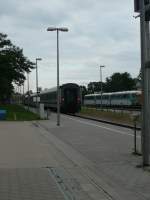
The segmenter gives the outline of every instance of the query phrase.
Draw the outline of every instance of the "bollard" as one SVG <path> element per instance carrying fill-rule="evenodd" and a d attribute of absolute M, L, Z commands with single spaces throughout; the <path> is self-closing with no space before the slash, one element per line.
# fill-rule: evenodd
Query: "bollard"
<path fill-rule="evenodd" d="M 45 117 L 44 104 L 41 104 L 40 102 L 39 110 L 40 108 L 40 112 L 39 112 L 41 120 L 42 119 L 46 118 Z"/>
<path fill-rule="evenodd" d="M 132 114 L 132 119 L 134 123 L 134 152 L 133 153 L 137 155 L 138 154 L 137 149 L 137 129 L 136 131 L 137 127 L 137 123 L 139 116 L 139 114 Z"/>
<path fill-rule="evenodd" d="M 51 113 L 50 109 L 47 109 L 47 119 L 49 119 L 49 117 L 51 114 Z"/>
<path fill-rule="evenodd" d="M 136 121 L 134 121 L 134 153 L 137 154 L 137 142 L 136 137 L 137 139 L 136 128 Z"/>
<path fill-rule="evenodd" d="M 48 109 L 46 110 L 47 112 L 47 119 L 49 119 L 49 116 Z"/>

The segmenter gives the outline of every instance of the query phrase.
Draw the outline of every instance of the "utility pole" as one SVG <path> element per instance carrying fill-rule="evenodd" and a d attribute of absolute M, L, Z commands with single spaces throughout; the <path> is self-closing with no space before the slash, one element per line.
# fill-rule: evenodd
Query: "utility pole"
<path fill-rule="evenodd" d="M 22 103 L 24 106 L 24 83 L 23 81 L 22 90 L 23 91 L 22 98 Z"/>
<path fill-rule="evenodd" d="M 100 76 L 101 90 L 101 110 L 102 108 L 102 97 L 103 89 L 103 85 L 101 84 L 103 84 L 102 80 L 103 82 L 102 77 L 102 68 L 106 67 L 102 65 L 100 67 Z"/>
<path fill-rule="evenodd" d="M 29 84 L 29 72 L 27 72 L 27 84 L 28 96 L 28 111 L 29 109 L 29 99 L 30 101 L 29 92 L 29 87 L 30 89 Z"/>
<path fill-rule="evenodd" d="M 58 27 L 60 28 L 56 27 L 50 27 L 46 30 L 49 31 L 56 31 L 57 35 L 57 126 L 60 126 L 60 93 L 59 78 L 59 34 L 60 30 L 62 32 L 68 32 L 68 28 L 64 27 Z"/>
<path fill-rule="evenodd" d="M 135 0 L 135 12 L 139 12 L 140 14 L 140 21 L 141 41 L 141 62 L 142 82 L 142 94 L 143 98 L 142 107 L 142 135 L 141 140 L 142 146 L 143 162 L 143 166 L 149 166 L 150 164 L 150 37 L 149 33 L 150 9 L 150 0 Z"/>
<path fill-rule="evenodd" d="M 38 61 L 41 61 L 43 59 L 41 58 L 36 58 L 36 104 L 37 112 L 38 114 L 38 109 L 39 105 L 38 107 L 39 103 L 39 97 L 38 84 Z"/>
<path fill-rule="evenodd" d="M 23 97 L 24 95 L 24 81 L 22 86 L 23 88 Z"/>

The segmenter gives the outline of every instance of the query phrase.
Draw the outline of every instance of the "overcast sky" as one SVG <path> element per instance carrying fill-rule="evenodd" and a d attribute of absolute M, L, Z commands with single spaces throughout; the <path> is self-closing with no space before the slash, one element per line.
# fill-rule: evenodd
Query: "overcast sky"
<path fill-rule="evenodd" d="M 103 65 L 107 66 L 103 70 L 103 79 L 111 75 L 115 72 L 129 72 L 134 77 L 138 75 L 140 67 L 140 46 L 139 23 L 139 19 L 134 19 L 133 0 L 49 0 L 0 0 L 1 4 L 0 21 L 1 32 L 6 33 L 14 44 L 24 49 L 24 53 L 31 61 L 35 61 L 35 57 L 40 57 L 44 60 L 38 62 L 39 74 L 39 85 L 43 88 L 50 88 L 56 85 L 56 32 L 47 32 L 46 29 L 50 26 L 61 26 L 69 28 L 69 32 L 60 32 L 60 83 L 74 82 L 85 85 L 91 81 L 99 81 L 100 77 L 99 72 L 99 66 Z M 30 76 L 30 85 L 32 90 L 35 90 L 35 69 Z"/>

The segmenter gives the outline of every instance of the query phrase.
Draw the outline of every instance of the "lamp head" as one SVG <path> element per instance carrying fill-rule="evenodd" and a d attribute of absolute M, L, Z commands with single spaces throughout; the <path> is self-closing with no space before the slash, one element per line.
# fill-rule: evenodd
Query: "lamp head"
<path fill-rule="evenodd" d="M 47 31 L 56 31 L 58 29 L 55 27 L 49 27 L 48 26 Z"/>
<path fill-rule="evenodd" d="M 43 59 L 41 58 L 36 58 L 37 61 L 41 61 Z"/>
<path fill-rule="evenodd" d="M 48 26 L 47 31 L 57 31 L 68 32 L 68 28 L 64 27 L 58 27 L 60 28 L 54 27 L 49 27 Z"/>

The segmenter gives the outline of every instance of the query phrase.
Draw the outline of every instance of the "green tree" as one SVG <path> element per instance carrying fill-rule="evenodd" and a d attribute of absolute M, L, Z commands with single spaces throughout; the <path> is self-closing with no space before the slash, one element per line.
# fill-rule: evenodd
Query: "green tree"
<path fill-rule="evenodd" d="M 25 72 L 30 72 L 30 70 L 34 68 L 34 63 L 27 59 L 23 54 L 23 50 L 18 47 L 17 47 L 11 43 L 12 42 L 8 39 L 6 34 L 0 33 L 0 101 L 3 102 L 9 101 L 10 98 L 13 92 L 13 83 L 17 84 L 18 85 L 22 85 L 26 78 L 25 77 Z"/>
<path fill-rule="evenodd" d="M 87 93 L 87 88 L 86 87 L 81 85 L 80 88 L 81 93 L 82 103 L 84 101 L 84 97 Z"/>
<path fill-rule="evenodd" d="M 88 93 L 96 93 L 101 92 L 101 82 L 90 82 L 88 85 Z M 105 83 L 102 82 L 102 90 L 104 93 L 105 89 Z"/>
<path fill-rule="evenodd" d="M 105 90 L 106 92 L 110 92 L 123 91 L 132 90 L 136 88 L 136 83 L 135 79 L 133 79 L 129 73 L 125 72 L 126 73 L 114 73 L 110 78 L 106 78 Z"/>
<path fill-rule="evenodd" d="M 142 73 L 141 68 L 139 72 L 139 73 L 137 77 L 136 79 L 135 77 L 136 87 L 139 91 L 140 90 L 142 89 Z"/>

